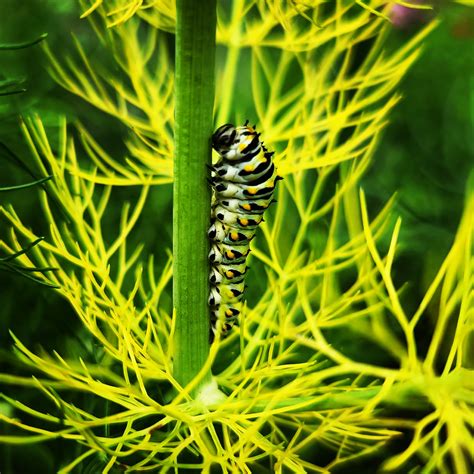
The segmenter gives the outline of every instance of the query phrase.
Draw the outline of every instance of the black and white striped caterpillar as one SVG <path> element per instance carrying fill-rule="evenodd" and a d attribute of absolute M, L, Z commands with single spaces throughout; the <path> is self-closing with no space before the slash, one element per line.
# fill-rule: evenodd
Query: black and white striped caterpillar
<path fill-rule="evenodd" d="M 211 225 L 208 232 L 211 243 L 209 258 L 211 264 L 209 305 L 211 312 L 211 340 L 219 333 L 224 337 L 239 318 L 245 286 L 244 280 L 247 269 L 246 259 L 250 251 L 250 242 L 254 237 L 257 227 L 263 220 L 263 213 L 273 201 L 272 197 L 276 183 L 280 178 L 277 174 L 272 158 L 274 152 L 269 152 L 260 139 L 260 135 L 254 127 L 248 126 L 248 121 L 242 126 L 236 126 L 227 123 L 216 130 L 212 138 L 212 145 L 221 158 L 211 169 L 210 183 L 213 190 L 213 197 L 211 213 Z"/>

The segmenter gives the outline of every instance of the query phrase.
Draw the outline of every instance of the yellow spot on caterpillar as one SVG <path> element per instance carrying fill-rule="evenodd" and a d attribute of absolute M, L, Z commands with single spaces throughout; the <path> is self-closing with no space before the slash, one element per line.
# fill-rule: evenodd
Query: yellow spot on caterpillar
<path fill-rule="evenodd" d="M 239 151 L 243 151 L 247 146 L 247 144 L 245 143 L 241 143 L 239 146 Z"/>
<path fill-rule="evenodd" d="M 230 235 L 231 240 L 236 241 L 238 240 L 238 233 L 236 232 L 232 232 Z"/>
<path fill-rule="evenodd" d="M 244 167 L 244 171 L 249 172 L 254 171 L 255 167 L 254 165 L 247 165 Z"/>
<path fill-rule="evenodd" d="M 226 309 L 225 315 L 229 317 L 233 315 L 232 311 L 229 309 L 227 311 Z"/>
<path fill-rule="evenodd" d="M 226 271 L 226 273 L 225 271 L 226 277 L 230 279 L 234 277 L 234 273 L 233 272 L 229 270 L 230 271 Z"/>
<path fill-rule="evenodd" d="M 256 189 L 258 188 L 250 188 L 248 191 L 248 193 L 252 195 L 256 194 L 258 190 Z"/>
<path fill-rule="evenodd" d="M 249 223 L 248 219 L 239 219 L 240 224 L 243 226 L 247 226 Z"/>
<path fill-rule="evenodd" d="M 245 204 L 241 206 L 243 207 L 242 208 L 246 210 L 250 211 L 252 208 L 250 204 Z"/>
<path fill-rule="evenodd" d="M 226 252 L 226 255 L 228 259 L 234 259 L 235 257 L 235 253 L 233 253 L 233 252 L 229 250 L 229 251 Z"/>

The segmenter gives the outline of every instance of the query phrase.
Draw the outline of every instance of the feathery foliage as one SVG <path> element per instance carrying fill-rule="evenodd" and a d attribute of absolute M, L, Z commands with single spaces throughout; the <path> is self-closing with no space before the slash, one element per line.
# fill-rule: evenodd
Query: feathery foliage
<path fill-rule="evenodd" d="M 464 212 L 454 242 L 423 298 L 414 309 L 403 300 L 404 288 L 393 275 L 402 221 L 393 214 L 393 198 L 377 211 L 372 209 L 358 183 L 370 164 L 391 110 L 400 98 L 396 88 L 420 53 L 420 46 L 436 23 L 431 22 L 396 51 L 385 49 L 391 26 L 387 18 L 391 4 L 386 2 L 301 2 L 234 0 L 230 7 L 218 4 L 217 35 L 216 124 L 254 117 L 285 181 L 278 187 L 277 204 L 262 226 L 252 251 L 252 286 L 240 326 L 227 339 L 213 344 L 200 374 L 212 370 L 219 390 L 213 385 L 196 400 L 191 394 L 197 380 L 184 387 L 176 381 L 173 371 L 175 321 L 169 299 L 172 263 L 170 239 L 154 242 L 156 257 L 143 255 L 145 244 L 131 245 L 153 185 L 161 185 L 163 199 L 170 199 L 168 184 L 173 181 L 174 73 L 169 43 L 177 12 L 167 2 L 134 0 L 96 1 L 86 6 L 83 12 L 115 67 L 107 69 L 93 60 L 77 39 L 75 57 L 60 58 L 46 47 L 51 75 L 63 87 L 127 127 L 123 157 L 113 156 L 83 124 L 69 124 L 61 117 L 55 134 L 47 131 L 38 115 L 26 118 L 21 125 L 39 176 L 54 178 L 44 183 L 39 198 L 50 233 L 41 241 L 10 205 L 0 206 L 0 214 L 12 230 L 0 240 L 0 249 L 21 265 L 57 269 L 36 275 L 68 301 L 98 348 L 94 358 L 76 358 L 29 349 L 13 334 L 16 355 L 36 376 L 0 374 L 1 384 L 34 388 L 43 393 L 52 408 L 39 410 L 3 393 L 14 414 L 0 413 L 0 418 L 14 430 L 0 437 L 1 442 L 23 443 L 62 438 L 83 446 L 82 452 L 59 472 L 72 472 L 89 458 L 94 459 L 96 472 L 172 471 L 198 469 L 208 473 L 215 464 L 224 472 L 328 472 L 382 451 L 403 434 L 411 441 L 383 463 L 387 471 L 422 465 L 425 471 L 468 473 L 473 416 L 472 353 L 474 293 L 473 288 L 474 182 L 468 182 Z M 125 185 L 137 192 L 134 204 L 124 203 L 118 224 L 114 227 L 111 203 Z M 71 393 L 79 391 L 104 401 L 91 407 L 71 402 Z M 427 347 L 419 347 L 417 333 L 426 330 Z M 172 217 L 161 214 L 146 226 L 155 226 Z M 428 308 L 437 312 L 435 320 L 428 320 Z M 26 252 L 20 252 L 29 241 L 37 243 Z M 400 415 L 412 409 L 423 416 Z"/>

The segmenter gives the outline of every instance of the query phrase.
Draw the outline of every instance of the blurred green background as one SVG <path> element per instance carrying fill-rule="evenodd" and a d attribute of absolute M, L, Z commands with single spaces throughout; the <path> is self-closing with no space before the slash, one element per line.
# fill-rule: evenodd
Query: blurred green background
<path fill-rule="evenodd" d="M 437 13 L 443 22 L 428 39 L 424 53 L 401 85 L 403 99 L 397 107 L 378 149 L 372 166 L 362 183 L 374 208 L 381 207 L 393 193 L 398 192 L 397 211 L 403 218 L 400 253 L 395 269 L 396 283 L 410 282 L 404 294 L 405 304 L 416 306 L 452 242 L 462 210 L 466 183 L 474 164 L 474 53 L 474 13 L 465 7 L 450 3 L 441 6 Z M 126 132 L 118 121 L 106 116 L 56 85 L 45 70 L 46 59 L 40 45 L 25 50 L 0 51 L 0 80 L 16 78 L 27 91 L 23 94 L 0 97 L 0 140 L 17 154 L 28 167 L 32 160 L 19 132 L 19 116 L 36 113 L 41 116 L 50 133 L 54 135 L 58 115 L 65 114 L 70 121 L 81 120 L 110 152 L 120 154 L 120 139 Z M 19 276 L 2 271 L 0 275 L 0 291 L 2 302 L 0 309 L 0 358 L 1 372 L 26 373 L 12 356 L 9 328 L 30 348 L 53 348 L 64 354 L 81 354 L 83 358 L 93 357 L 96 350 L 67 304 L 51 291 Z M 18 42 L 33 39 L 46 32 L 51 50 L 60 58 L 73 51 L 71 32 L 77 36 L 90 54 L 108 61 L 85 20 L 79 20 L 80 11 L 75 0 L 1 0 L 0 43 Z M 22 447 L 0 446 L 0 473 L 5 474 L 54 473 L 73 455 L 79 455 L 78 446 L 60 440 L 50 443 Z M 0 194 L 1 205 L 12 202 L 25 221 L 41 234 L 44 224 L 37 210 L 38 200 L 36 189 Z M 147 208 L 141 222 L 152 222 L 158 215 L 171 244 L 171 206 L 169 189 L 161 188 L 154 191 L 161 196 Z M 3 153 L 0 157 L 0 187 L 24 183 L 32 178 Z M 423 23 L 423 16 L 402 27 L 394 28 L 389 41 L 395 45 L 405 42 Z M 46 402 L 30 390 L 9 389 L 9 395 L 40 407 Z M 156 226 L 142 225 L 142 239 L 153 243 Z M 98 472 L 92 463 L 77 472 Z M 6 222 L 0 221 L 1 235 L 5 235 Z M 373 470 L 381 458 L 369 461 Z M 423 348 L 423 326 L 418 337 Z M 361 466 L 359 472 L 367 472 L 368 466 Z M 11 429 L 0 426 L 3 433 Z M 0 410 L 7 408 L 1 403 Z"/>

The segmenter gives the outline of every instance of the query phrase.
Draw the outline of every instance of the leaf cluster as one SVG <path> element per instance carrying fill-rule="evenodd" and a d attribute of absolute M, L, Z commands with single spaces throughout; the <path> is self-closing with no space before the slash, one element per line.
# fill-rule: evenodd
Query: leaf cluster
<path fill-rule="evenodd" d="M 254 283 L 240 328 L 227 339 L 214 343 L 202 373 L 185 388 L 176 383 L 172 373 L 174 319 L 169 303 L 172 257 L 163 258 L 172 243 L 165 234 L 155 243 L 159 258 L 143 256 L 144 245 L 129 245 L 149 202 L 150 186 L 163 186 L 172 181 L 173 129 L 173 64 L 168 50 L 176 12 L 165 2 L 119 1 L 103 3 L 98 0 L 83 10 L 101 45 L 116 64 L 112 71 L 94 63 L 79 41 L 75 41 L 75 57 L 59 58 L 46 46 L 50 72 L 61 86 L 127 127 L 126 156 L 112 156 L 84 125 L 61 119 L 54 143 L 39 116 L 27 117 L 21 127 L 39 176 L 48 178 L 38 196 L 50 231 L 43 241 L 8 204 L 0 208 L 0 214 L 13 230 L 0 241 L 0 249 L 22 267 L 56 268 L 36 276 L 68 301 L 99 351 L 91 361 L 30 349 L 13 335 L 19 359 L 38 375 L 32 378 L 2 373 L 1 383 L 38 389 L 54 409 L 39 410 L 5 394 L 3 398 L 14 411 L 0 415 L 16 431 L 0 437 L 3 442 L 22 443 L 62 438 L 83 446 L 82 452 L 59 472 L 71 472 L 88 459 L 96 459 L 103 473 L 119 467 L 129 471 L 211 470 L 217 464 L 223 472 L 326 472 L 348 466 L 385 449 L 400 436 L 409 436 L 409 444 L 384 462 L 388 471 L 423 465 L 426 471 L 468 473 L 472 417 L 472 379 L 474 187 L 469 181 L 463 216 L 450 251 L 413 311 L 403 303 L 404 285 L 398 285 L 393 276 L 402 221 L 393 214 L 393 198 L 375 213 L 358 184 L 371 162 L 390 113 L 400 97 L 395 90 L 420 53 L 420 46 L 435 25 L 433 21 L 396 50 L 385 49 L 390 5 L 383 2 L 273 2 L 235 0 L 229 8 L 221 4 L 218 17 L 217 123 L 255 117 L 268 148 L 276 150 L 276 163 L 284 179 L 278 191 L 278 203 L 263 226 L 251 253 Z M 112 203 L 125 185 L 138 191 L 133 204 L 124 202 L 117 225 L 111 226 Z M 189 394 L 211 366 L 216 380 L 196 401 Z M 69 401 L 71 392 L 82 392 L 104 401 L 92 408 Z M 429 326 L 427 350 L 419 348 L 417 330 Z M 427 307 L 436 307 L 436 320 L 427 325 Z M 402 416 L 416 401 L 417 416 Z M 165 213 L 147 226 L 170 218 Z M 367 357 L 365 346 L 380 356 Z"/>

